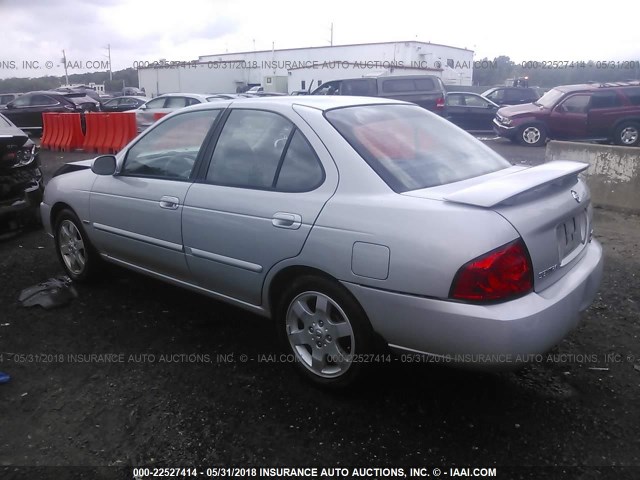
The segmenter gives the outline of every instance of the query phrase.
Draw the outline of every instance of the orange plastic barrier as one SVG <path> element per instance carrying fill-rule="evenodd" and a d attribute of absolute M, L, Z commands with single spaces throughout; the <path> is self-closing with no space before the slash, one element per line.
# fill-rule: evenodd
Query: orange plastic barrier
<path fill-rule="evenodd" d="M 67 151 L 77 149 L 82 147 L 84 142 L 84 135 L 81 124 L 81 118 L 79 113 L 43 113 L 43 131 L 41 139 L 41 147 L 46 149 Z"/>
<path fill-rule="evenodd" d="M 154 113 L 153 116 L 154 121 L 156 121 L 160 119 L 168 114 L 167 112 L 157 112 L 159 113 Z"/>
<path fill-rule="evenodd" d="M 132 140 L 137 134 L 137 130 L 135 113 L 124 112 L 122 113 L 90 113 L 86 114 L 86 133 L 83 146 L 83 150 L 95 153 L 116 153 Z"/>
<path fill-rule="evenodd" d="M 42 148 L 50 149 L 52 144 L 53 134 L 55 132 L 55 128 L 54 124 L 56 123 L 55 117 L 59 116 L 59 113 L 42 113 L 43 129 L 40 143 Z"/>

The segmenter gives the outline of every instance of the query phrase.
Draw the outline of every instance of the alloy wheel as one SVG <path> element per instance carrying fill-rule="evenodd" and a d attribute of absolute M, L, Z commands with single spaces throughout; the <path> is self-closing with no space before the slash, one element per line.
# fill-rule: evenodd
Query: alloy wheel
<path fill-rule="evenodd" d="M 344 374 L 352 366 L 352 356 L 355 351 L 355 339 L 352 326 L 344 310 L 333 300 L 323 293 L 313 291 L 301 293 L 292 300 L 286 313 L 286 333 L 291 347 L 298 361 L 314 374 L 324 378 L 335 378 Z"/>

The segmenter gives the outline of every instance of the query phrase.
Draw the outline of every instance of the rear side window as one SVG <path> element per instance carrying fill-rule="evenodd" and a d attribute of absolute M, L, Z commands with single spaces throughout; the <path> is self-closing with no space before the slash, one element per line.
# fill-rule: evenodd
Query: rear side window
<path fill-rule="evenodd" d="M 382 91 L 385 93 L 403 93 L 419 91 L 432 91 L 437 89 L 436 84 L 432 78 L 414 79 L 392 79 L 384 79 L 382 82 Z"/>
<path fill-rule="evenodd" d="M 615 91 L 608 91 L 606 92 L 602 92 L 594 93 L 591 100 L 591 109 L 614 108 L 622 105 L 622 101 Z"/>
<path fill-rule="evenodd" d="M 234 187 L 291 192 L 309 191 L 320 185 L 324 177 L 323 170 L 313 150 L 304 137 L 289 120 L 282 116 L 272 112 L 256 110 L 233 110 L 229 116 L 223 128 L 215 148 L 206 178 L 209 183 Z"/>
<path fill-rule="evenodd" d="M 434 90 L 437 88 L 433 79 L 427 78 L 423 79 L 415 79 L 414 81 L 416 89 L 416 90 L 421 91 L 427 91 Z"/>
<path fill-rule="evenodd" d="M 640 105 L 640 87 L 635 87 L 637 88 L 628 88 L 624 89 L 624 92 L 628 98 L 630 103 L 633 105 Z"/>
<path fill-rule="evenodd" d="M 480 142 L 443 119 L 414 105 L 371 105 L 334 109 L 325 113 L 326 118 L 381 178 L 396 192 L 401 192 L 447 184 L 490 173 L 509 167 L 510 163 Z"/>
<path fill-rule="evenodd" d="M 165 105 L 164 109 L 165 108 L 181 108 L 190 105 L 189 100 L 192 100 L 185 97 L 167 97 Z"/>
<path fill-rule="evenodd" d="M 292 192 L 298 192 L 311 191 L 322 183 L 324 174 L 319 162 L 312 148 L 302 134 L 297 129 L 293 135 L 289 144 L 277 179 L 276 188 L 279 191 Z"/>
<path fill-rule="evenodd" d="M 407 79 L 392 79 L 390 80 L 384 80 L 382 83 L 382 91 L 385 93 L 400 93 L 411 92 L 415 90 L 415 86 L 413 80 Z"/>

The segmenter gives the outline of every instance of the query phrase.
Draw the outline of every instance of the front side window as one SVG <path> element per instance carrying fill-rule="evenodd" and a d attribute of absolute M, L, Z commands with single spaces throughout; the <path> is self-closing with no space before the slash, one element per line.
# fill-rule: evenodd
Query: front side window
<path fill-rule="evenodd" d="M 446 98 L 446 105 L 451 106 L 464 106 L 465 104 L 465 99 L 463 95 L 461 94 L 448 94 Z"/>
<path fill-rule="evenodd" d="M 47 106 L 56 105 L 58 102 L 54 99 L 53 98 L 46 95 L 35 95 L 31 97 L 31 99 L 30 106 Z"/>
<path fill-rule="evenodd" d="M 16 99 L 12 102 L 12 106 L 20 108 L 21 107 L 28 107 L 30 104 L 30 97 L 28 96 L 24 96 Z"/>
<path fill-rule="evenodd" d="M 175 116 L 159 124 L 145 135 L 128 151 L 121 174 L 129 176 L 137 176 L 163 178 L 179 180 L 188 180 L 190 176 L 200 149 L 208 132 L 219 114 L 220 110 L 207 110 L 205 111 L 190 112 Z"/>
<path fill-rule="evenodd" d="M 163 108 L 166 100 L 166 97 L 161 97 L 163 98 L 158 98 L 151 100 L 145 104 L 147 109 L 154 109 Z"/>
<path fill-rule="evenodd" d="M 340 84 L 339 80 L 334 82 L 327 82 L 318 87 L 313 93 L 315 95 L 338 95 L 339 93 Z M 320 80 L 318 83 L 320 84 Z"/>
<path fill-rule="evenodd" d="M 568 98 L 561 104 L 561 108 L 563 112 L 570 113 L 586 113 L 588 107 L 590 99 L 590 95 L 575 95 Z"/>
<path fill-rule="evenodd" d="M 487 108 L 490 104 L 485 100 L 478 96 L 472 95 L 465 95 L 465 101 L 466 105 L 472 107 L 476 107 Z"/>
<path fill-rule="evenodd" d="M 396 192 L 401 192 L 447 184 L 490 173 L 509 167 L 510 163 L 491 149 L 445 120 L 414 105 L 369 105 L 334 109 L 325 113 L 326 118 L 380 177 Z"/>

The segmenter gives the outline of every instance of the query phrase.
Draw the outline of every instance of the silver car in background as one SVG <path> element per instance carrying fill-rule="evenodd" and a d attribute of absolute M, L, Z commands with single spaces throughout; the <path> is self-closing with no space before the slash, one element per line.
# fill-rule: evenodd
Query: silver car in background
<path fill-rule="evenodd" d="M 274 320 L 279 335 L 296 360 L 295 367 L 318 384 L 344 387 L 358 378 L 381 343 L 398 352 L 423 354 L 481 368 L 512 367 L 558 344 L 578 322 L 579 312 L 591 305 L 602 275 L 602 248 L 592 235 L 592 210 L 588 188 L 579 175 L 588 165 L 574 162 L 554 162 L 535 167 L 513 166 L 485 145 L 447 121 L 415 105 L 392 100 L 338 96 L 305 96 L 222 101 L 186 108 L 165 117 L 115 156 L 103 156 L 64 168 L 48 183 L 41 209 L 44 226 L 55 239 L 56 251 L 67 273 L 76 281 L 90 280 L 104 260 L 229 303 Z"/>
<path fill-rule="evenodd" d="M 217 99 L 211 95 L 182 93 L 168 93 L 157 97 L 146 102 L 135 110 L 138 133 L 142 132 L 156 121 L 163 116 L 185 107 L 195 105 Z"/>

